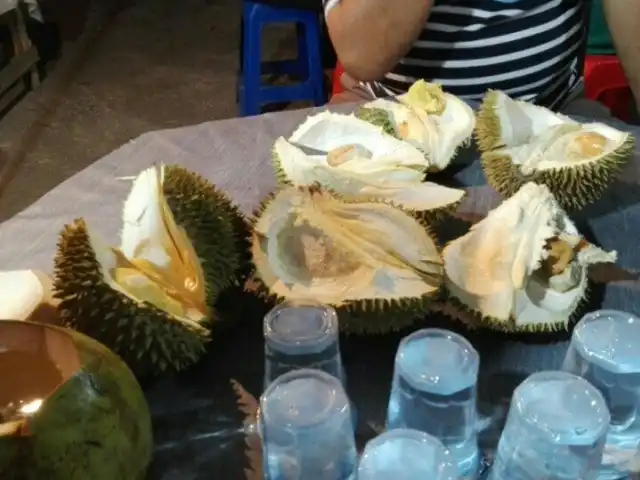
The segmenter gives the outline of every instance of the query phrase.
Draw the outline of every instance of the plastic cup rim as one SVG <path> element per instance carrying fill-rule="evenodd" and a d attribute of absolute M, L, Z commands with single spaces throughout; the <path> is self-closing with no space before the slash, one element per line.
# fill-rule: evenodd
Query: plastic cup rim
<path fill-rule="evenodd" d="M 576 380 L 584 385 L 585 389 L 589 391 L 592 396 L 596 398 L 599 404 L 603 407 L 609 417 L 609 421 L 603 422 L 596 436 L 599 437 L 606 434 L 609 429 L 610 419 L 610 414 L 608 410 L 607 404 L 600 390 L 594 386 L 584 378 L 567 371 L 559 370 L 542 370 L 534 373 L 530 375 L 516 387 L 512 398 L 511 409 L 517 410 L 518 415 L 521 419 L 527 419 L 523 412 L 523 405 L 520 401 L 522 389 L 526 388 L 532 380 L 538 377 L 547 376 L 547 379 L 567 379 Z M 529 428 L 541 433 L 547 438 L 550 432 L 527 420 L 522 422 Z"/>
<path fill-rule="evenodd" d="M 402 367 L 402 362 L 398 361 L 402 354 L 404 348 L 407 344 L 416 339 L 426 337 L 425 333 L 432 333 L 451 338 L 456 344 L 467 350 L 470 354 L 460 366 L 460 372 L 466 372 L 470 369 L 474 370 L 477 377 L 479 370 L 479 366 L 480 356 L 478 352 L 468 340 L 463 336 L 455 332 L 446 329 L 438 328 L 425 328 L 416 331 L 405 337 L 401 340 L 396 353 L 395 360 L 396 367 L 401 375 L 410 383 L 414 383 L 413 378 L 404 371 Z M 420 384 L 425 382 L 414 382 Z"/>
<path fill-rule="evenodd" d="M 270 310 L 265 316 L 263 332 L 264 338 L 275 342 L 279 344 L 301 346 L 314 343 L 319 340 L 323 340 L 330 336 L 337 334 L 337 312 L 333 307 L 316 302 L 299 300 L 295 301 L 285 301 L 280 303 Z M 300 308 L 307 307 L 320 309 L 324 311 L 323 318 L 324 322 L 321 329 L 319 329 L 316 335 L 303 337 L 299 337 L 294 340 L 286 339 L 276 330 L 272 326 L 274 321 L 280 313 L 289 308 Z"/>
<path fill-rule="evenodd" d="M 326 415 L 332 408 L 342 393 L 346 401 L 344 407 L 345 409 L 349 409 L 349 403 L 348 398 L 339 379 L 323 371 L 315 369 L 304 368 L 290 371 L 278 377 L 270 383 L 261 396 L 259 404 L 260 418 L 263 423 L 271 424 L 272 422 L 269 417 L 269 409 L 264 407 L 271 393 L 277 388 L 298 378 L 313 378 L 322 380 L 325 383 L 334 387 L 331 391 L 330 397 L 330 401 L 326 403 L 322 411 L 315 415 L 313 420 L 295 424 L 295 428 L 291 422 L 281 422 L 288 431 L 292 428 L 299 429 L 306 429 L 315 427 L 325 422 L 327 417 Z"/>

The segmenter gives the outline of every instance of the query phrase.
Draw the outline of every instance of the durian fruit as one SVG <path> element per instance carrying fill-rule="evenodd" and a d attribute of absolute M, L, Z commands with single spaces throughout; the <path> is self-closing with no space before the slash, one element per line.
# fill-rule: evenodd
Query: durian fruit
<path fill-rule="evenodd" d="M 635 140 L 630 134 L 601 123 L 581 124 L 567 117 L 528 103 L 511 99 L 503 92 L 491 91 L 486 96 L 479 110 L 475 133 L 481 155 L 483 167 L 488 183 L 505 197 L 511 196 L 524 184 L 529 181 L 546 185 L 556 197 L 561 207 L 567 210 L 577 210 L 600 198 L 635 151 Z"/>
<path fill-rule="evenodd" d="M 364 105 L 356 111 L 355 116 L 381 127 L 384 131 L 410 143 L 420 149 L 429 158 L 429 171 L 442 171 L 451 163 L 459 147 L 465 144 L 471 139 L 475 125 L 475 114 L 469 105 L 455 96 L 443 91 L 440 85 L 427 83 L 423 80 L 419 80 L 411 86 L 406 94 L 398 96 L 395 100 L 377 99 Z"/>
<path fill-rule="evenodd" d="M 275 300 L 314 301 L 333 306 L 339 310 L 341 327 L 345 332 L 362 333 L 380 333 L 401 328 L 410 324 L 423 314 L 431 298 L 437 294 L 442 283 L 443 265 L 437 246 L 429 232 L 415 217 L 392 205 L 378 201 L 348 202 L 315 185 L 307 187 L 285 186 L 265 201 L 255 219 L 252 246 L 256 291 Z"/>
<path fill-rule="evenodd" d="M 445 270 L 445 286 L 454 305 L 473 313 L 474 324 L 508 332 L 540 332 L 566 329 L 579 304 L 585 297 L 587 286 L 587 270 L 590 265 L 598 263 L 612 263 L 616 261 L 616 252 L 606 252 L 584 240 L 547 187 L 530 182 L 526 184 L 513 196 L 504 202 L 471 228 L 467 234 L 449 243 L 443 251 Z"/>
<path fill-rule="evenodd" d="M 350 201 L 378 198 L 391 202 L 407 210 L 419 212 L 430 220 L 437 220 L 444 214 L 456 209 L 465 194 L 464 190 L 445 187 L 432 182 L 424 182 L 427 161 L 420 151 L 411 145 L 384 134 L 379 128 L 350 116 L 335 114 L 326 112 L 309 118 L 288 140 L 283 137 L 278 138 L 274 146 L 274 158 L 278 175 L 281 181 L 296 186 L 312 185 L 317 183 Z M 309 153 L 305 152 L 304 147 L 314 149 Z"/>
<path fill-rule="evenodd" d="M 248 272 L 249 254 L 240 250 L 243 244 L 248 252 L 248 231 L 242 231 L 242 217 L 225 196 L 200 177 L 179 167 L 163 166 L 146 169 L 135 180 L 124 206 L 120 248 L 111 247 L 102 242 L 81 218 L 66 226 L 61 234 L 54 262 L 54 297 L 59 300 L 58 310 L 63 324 L 93 337 L 117 352 L 137 374 L 148 375 L 168 370 L 181 370 L 196 362 L 205 351 L 205 346 L 210 339 L 210 327 L 216 316 L 214 306 L 221 290 L 240 282 Z"/>

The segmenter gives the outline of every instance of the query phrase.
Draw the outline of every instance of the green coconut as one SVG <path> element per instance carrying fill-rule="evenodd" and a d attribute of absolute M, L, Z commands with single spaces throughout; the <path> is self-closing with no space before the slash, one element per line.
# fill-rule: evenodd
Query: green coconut
<path fill-rule="evenodd" d="M 601 123 L 590 123 L 582 124 L 567 117 L 528 103 L 511 99 L 503 92 L 491 91 L 486 96 L 478 112 L 475 134 L 487 182 L 503 196 L 510 197 L 526 183 L 533 182 L 546 185 L 556 197 L 561 207 L 567 210 L 578 210 L 600 198 L 632 156 L 635 149 L 635 141 L 632 135 Z"/>
<path fill-rule="evenodd" d="M 250 270 L 248 234 L 241 215 L 225 196 L 202 178 L 179 167 L 155 167 L 144 171 L 137 177 L 124 208 L 120 247 L 114 248 L 103 243 L 81 218 L 65 227 L 61 234 L 55 259 L 54 280 L 54 295 L 60 302 L 58 307 L 62 321 L 67 326 L 92 336 L 117 352 L 138 375 L 156 374 L 168 370 L 181 370 L 196 362 L 203 354 L 210 339 L 210 328 L 217 318 L 215 307 L 220 293 L 226 288 L 243 283 Z"/>
<path fill-rule="evenodd" d="M 355 115 L 359 118 L 380 127 L 386 132 L 417 147 L 426 156 L 429 163 L 429 171 L 441 171 L 447 168 L 455 157 L 459 148 L 469 143 L 473 134 L 475 123 L 475 115 L 473 110 L 466 102 L 442 90 L 441 86 L 420 80 L 410 87 L 407 93 L 392 99 L 377 99 L 357 109 Z"/>
<path fill-rule="evenodd" d="M 362 201 L 380 199 L 394 204 L 428 221 L 437 221 L 447 214 L 455 211 L 466 194 L 465 190 L 446 187 L 425 180 L 425 172 L 430 164 L 419 149 L 407 142 L 401 141 L 386 134 L 379 128 L 352 116 L 324 112 L 309 118 L 287 139 L 281 137 L 276 140 L 273 150 L 273 155 L 275 170 L 280 182 L 297 186 L 304 186 L 318 184 L 349 201 Z"/>
<path fill-rule="evenodd" d="M 153 440 L 149 410 L 141 389 L 134 376 L 121 359 L 101 344 L 82 334 L 53 326 L 20 321 L 0 320 L 0 367 L 2 386 L 0 390 L 0 477 L 4 480 L 143 480 L 152 456 Z"/>
<path fill-rule="evenodd" d="M 504 202 L 471 228 L 467 234 L 451 242 L 444 248 L 445 286 L 454 308 L 443 310 L 450 315 L 459 309 L 473 315 L 462 315 L 458 318 L 475 327 L 479 326 L 506 332 L 547 332 L 567 329 L 587 292 L 589 266 L 599 263 L 612 263 L 616 261 L 616 252 L 606 252 L 584 240 L 547 187 L 533 183 L 527 183 L 513 196 Z"/>
<path fill-rule="evenodd" d="M 252 252 L 255 269 L 254 285 L 257 292 L 275 301 L 286 300 L 297 302 L 311 301 L 332 306 L 338 310 L 341 329 L 348 333 L 382 333 L 403 328 L 423 316 L 430 302 L 438 293 L 442 282 L 442 261 L 435 241 L 427 228 L 412 215 L 395 206 L 381 201 L 349 202 L 315 185 L 308 187 L 285 186 L 264 202 L 254 221 Z"/>

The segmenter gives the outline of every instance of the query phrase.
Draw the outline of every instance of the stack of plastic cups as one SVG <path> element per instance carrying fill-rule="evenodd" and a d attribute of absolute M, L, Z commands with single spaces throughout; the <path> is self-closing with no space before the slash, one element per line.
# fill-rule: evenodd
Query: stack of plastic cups
<path fill-rule="evenodd" d="M 281 375 L 300 368 L 312 368 L 320 370 L 334 376 L 344 383 L 345 379 L 340 355 L 337 313 L 332 307 L 306 302 L 283 302 L 274 308 L 265 316 L 263 330 L 265 341 L 265 369 L 264 388 Z"/>
<path fill-rule="evenodd" d="M 354 474 L 357 458 L 349 401 L 340 381 L 335 377 L 319 370 L 299 369 L 280 376 L 270 384 L 260 399 L 260 426 L 263 448 L 263 472 L 265 480 L 311 479 L 316 480 L 347 480 Z"/>
<path fill-rule="evenodd" d="M 439 440 L 432 436 L 420 431 L 409 429 L 395 429 L 384 433 L 368 442 L 360 459 L 355 480 L 458 480 L 457 470 L 453 464 L 451 456 Z"/>
<path fill-rule="evenodd" d="M 540 372 L 530 376 L 514 392 L 506 424 L 500 439 L 495 459 L 489 474 L 489 480 L 595 480 L 596 470 L 602 458 L 610 416 L 603 397 L 598 390 L 582 378 L 566 372 Z"/>
<path fill-rule="evenodd" d="M 415 332 L 403 339 L 396 354 L 394 375 L 387 415 L 387 429 L 407 428 L 414 429 L 433 435 L 450 451 L 459 478 L 476 478 L 480 465 L 480 455 L 477 443 L 476 420 L 476 386 L 479 367 L 479 355 L 467 340 L 455 333 L 439 329 L 426 329 Z"/>
<path fill-rule="evenodd" d="M 563 370 L 582 376 L 597 388 L 603 395 L 611 414 L 611 422 L 607 437 L 603 461 L 598 471 L 597 480 L 625 479 L 640 472 L 640 318 L 622 311 L 603 310 L 588 314 L 575 327 L 570 346 L 565 359 Z"/>

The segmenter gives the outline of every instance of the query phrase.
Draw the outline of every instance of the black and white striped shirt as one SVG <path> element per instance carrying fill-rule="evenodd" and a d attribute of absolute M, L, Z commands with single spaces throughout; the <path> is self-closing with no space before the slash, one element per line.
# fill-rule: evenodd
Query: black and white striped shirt
<path fill-rule="evenodd" d="M 442 85 L 445 91 L 469 100 L 480 100 L 488 89 L 499 89 L 515 98 L 533 102 L 551 108 L 558 108 L 564 103 L 581 80 L 581 59 L 585 38 L 585 12 L 583 0 L 436 0 L 430 11 L 428 21 L 421 34 L 405 57 L 381 81 L 362 84 L 376 98 L 404 92 L 416 80 L 422 78 Z M 325 14 L 341 0 L 324 0 Z"/>

